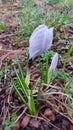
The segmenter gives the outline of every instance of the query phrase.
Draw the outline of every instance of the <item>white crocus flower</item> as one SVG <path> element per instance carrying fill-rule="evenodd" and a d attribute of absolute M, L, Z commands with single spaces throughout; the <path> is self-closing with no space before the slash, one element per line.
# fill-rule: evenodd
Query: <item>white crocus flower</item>
<path fill-rule="evenodd" d="M 53 58 L 51 64 L 51 65 L 48 71 L 48 84 L 51 80 L 52 76 L 53 73 L 56 69 L 58 61 L 58 53 L 56 53 Z"/>
<path fill-rule="evenodd" d="M 53 28 L 52 26 L 49 30 L 48 27 L 46 25 L 42 24 L 43 25 L 39 25 L 34 31 L 31 36 L 29 40 L 29 60 L 32 59 L 32 60 L 36 58 L 41 55 L 41 54 L 45 52 L 49 49 L 50 49 L 51 45 L 52 45 L 53 37 Z M 26 84 L 29 85 L 30 81 L 30 71 L 29 73 L 30 68 L 29 67 L 25 80 Z"/>
<path fill-rule="evenodd" d="M 31 36 L 29 40 L 29 59 L 33 59 L 32 60 L 39 56 L 43 53 L 47 51 L 49 48 L 50 50 L 51 44 L 52 46 L 53 36 L 53 28 L 52 26 L 49 30 L 48 27 L 46 25 L 42 24 L 43 25 L 39 25 L 34 31 Z"/>

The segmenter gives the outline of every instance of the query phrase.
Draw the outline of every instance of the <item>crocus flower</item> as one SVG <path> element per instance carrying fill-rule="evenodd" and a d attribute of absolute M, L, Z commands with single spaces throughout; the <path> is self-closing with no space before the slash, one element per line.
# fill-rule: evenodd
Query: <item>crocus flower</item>
<path fill-rule="evenodd" d="M 53 73 L 56 69 L 58 61 L 58 53 L 56 53 L 53 58 L 49 69 L 48 72 L 48 84 L 51 80 L 52 76 Z"/>
<path fill-rule="evenodd" d="M 32 58 L 32 61 L 34 59 L 41 55 L 41 54 L 45 52 L 49 49 L 50 49 L 51 45 L 52 45 L 53 37 L 53 27 L 49 29 L 48 28 L 46 25 L 42 24 L 43 25 L 39 25 L 34 31 L 31 36 L 29 40 L 29 60 L 30 62 Z M 25 81 L 27 85 L 28 84 L 29 86 L 30 80 L 30 67 L 28 67 L 28 70 Z M 31 67 L 30 63 L 29 64 Z"/>
<path fill-rule="evenodd" d="M 39 25 L 34 31 L 31 36 L 29 40 L 29 59 L 33 59 L 32 60 L 39 56 L 43 53 L 47 51 L 49 48 L 50 50 L 51 44 L 52 46 L 53 36 L 53 28 L 52 26 L 49 30 L 48 27 L 46 25 L 42 24 L 43 25 Z"/>

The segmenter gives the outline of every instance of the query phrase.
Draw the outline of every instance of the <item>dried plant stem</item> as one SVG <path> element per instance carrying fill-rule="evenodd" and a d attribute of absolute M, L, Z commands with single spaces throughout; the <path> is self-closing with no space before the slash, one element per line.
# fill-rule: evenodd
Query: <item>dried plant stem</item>
<path fill-rule="evenodd" d="M 18 117 L 15 122 L 16 123 L 22 116 L 25 112 L 26 112 L 27 108 L 26 106 L 25 109 L 23 111 Z"/>

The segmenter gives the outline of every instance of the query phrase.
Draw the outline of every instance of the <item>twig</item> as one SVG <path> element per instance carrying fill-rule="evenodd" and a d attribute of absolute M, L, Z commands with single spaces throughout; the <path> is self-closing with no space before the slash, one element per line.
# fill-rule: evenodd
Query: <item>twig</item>
<path fill-rule="evenodd" d="M 23 111 L 18 117 L 15 122 L 15 123 L 20 119 L 27 109 L 27 107 L 25 107 L 25 109 Z"/>
<path fill-rule="evenodd" d="M 8 88 L 10 89 L 8 96 L 8 104 L 10 104 L 10 96 L 12 92 L 10 91 L 12 91 L 12 87 Z"/>
<path fill-rule="evenodd" d="M 18 32 L 17 32 L 13 34 L 9 34 L 1 36 L 0 35 L 0 39 L 2 39 L 13 36 L 18 35 Z"/>
<path fill-rule="evenodd" d="M 66 93 L 58 92 L 49 92 L 51 93 L 47 92 L 49 93 L 46 92 L 45 94 L 52 95 L 52 94 L 56 94 L 65 96 L 69 98 L 73 101 L 73 98 L 72 98 L 68 95 Z"/>
<path fill-rule="evenodd" d="M 19 4 L 20 3 L 14 2 L 16 3 L 11 4 L 13 3 L 10 4 L 0 5 L 0 8 L 8 8 L 11 7 L 9 8 L 16 7 L 20 7 Z"/>

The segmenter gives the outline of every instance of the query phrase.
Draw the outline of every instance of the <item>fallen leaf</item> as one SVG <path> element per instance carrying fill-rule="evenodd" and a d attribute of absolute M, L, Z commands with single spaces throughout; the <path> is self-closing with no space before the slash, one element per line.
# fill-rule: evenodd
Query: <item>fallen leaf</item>
<path fill-rule="evenodd" d="M 25 116 L 22 121 L 21 124 L 21 125 L 23 128 L 27 127 L 30 120 L 30 117 L 29 116 Z"/>
<path fill-rule="evenodd" d="M 49 118 L 50 121 L 55 121 L 55 116 L 53 112 L 53 111 L 48 108 L 48 109 L 45 110 L 44 115 L 48 118 Z"/>
<path fill-rule="evenodd" d="M 40 124 L 39 121 L 40 120 L 35 119 L 31 119 L 30 124 L 31 128 L 32 127 L 38 128 Z"/>

